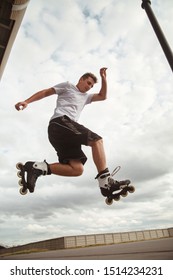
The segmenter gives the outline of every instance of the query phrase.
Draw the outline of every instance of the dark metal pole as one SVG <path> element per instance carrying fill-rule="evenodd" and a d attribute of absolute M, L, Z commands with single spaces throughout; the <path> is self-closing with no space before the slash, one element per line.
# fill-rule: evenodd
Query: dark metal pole
<path fill-rule="evenodd" d="M 142 0 L 142 5 L 141 5 L 143 9 L 145 9 L 146 12 L 153 28 L 160 43 L 167 59 L 169 63 L 172 70 L 173 72 L 173 54 L 171 48 L 170 48 L 168 43 L 163 33 L 155 16 L 151 8 L 151 1 L 147 0 Z"/>

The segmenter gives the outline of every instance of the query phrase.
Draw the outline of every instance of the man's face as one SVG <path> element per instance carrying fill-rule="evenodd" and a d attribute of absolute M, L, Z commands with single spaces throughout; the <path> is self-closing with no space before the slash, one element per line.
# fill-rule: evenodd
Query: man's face
<path fill-rule="evenodd" d="M 95 83 L 93 79 L 90 77 L 89 77 L 85 79 L 81 78 L 78 83 L 77 86 L 80 91 L 84 93 L 88 91 L 93 87 Z"/>

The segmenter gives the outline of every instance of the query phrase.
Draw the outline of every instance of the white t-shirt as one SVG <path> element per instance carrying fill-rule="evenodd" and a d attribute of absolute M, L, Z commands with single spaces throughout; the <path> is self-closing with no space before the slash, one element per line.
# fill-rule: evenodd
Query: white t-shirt
<path fill-rule="evenodd" d="M 68 82 L 64 82 L 56 85 L 53 87 L 55 90 L 57 95 L 58 95 L 57 99 L 56 108 L 55 107 L 54 113 L 51 119 L 65 115 L 66 115 L 71 119 L 75 121 L 77 121 L 78 120 L 82 110 L 83 109 L 85 105 L 90 104 L 93 96 L 93 94 L 84 93 L 80 92 L 78 88 L 74 85 Z"/>

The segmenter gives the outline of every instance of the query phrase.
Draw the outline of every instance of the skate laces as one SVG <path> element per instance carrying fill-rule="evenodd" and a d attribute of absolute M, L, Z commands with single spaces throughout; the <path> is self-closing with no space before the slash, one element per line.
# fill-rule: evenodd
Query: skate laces
<path fill-rule="evenodd" d="M 121 168 L 121 166 L 117 166 L 112 172 L 110 175 L 109 180 L 109 184 L 111 185 L 115 183 L 116 182 L 118 182 L 114 180 L 113 177 L 116 173 L 118 173 Z"/>

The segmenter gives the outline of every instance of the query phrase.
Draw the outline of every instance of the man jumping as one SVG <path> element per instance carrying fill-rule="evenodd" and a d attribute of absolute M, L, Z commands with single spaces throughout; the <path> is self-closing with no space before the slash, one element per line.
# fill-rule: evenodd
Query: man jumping
<path fill-rule="evenodd" d="M 82 145 L 91 146 L 93 159 L 95 165 L 98 173 L 96 177 L 98 181 L 101 192 L 103 196 L 108 196 L 113 190 L 117 190 L 122 182 L 115 181 L 112 177 L 107 166 L 102 137 L 80 124 L 78 122 L 79 117 L 85 105 L 98 101 L 104 101 L 107 97 L 107 87 L 106 72 L 107 68 L 100 68 L 101 84 L 100 92 L 93 94 L 86 93 L 97 83 L 97 79 L 95 75 L 91 73 L 86 73 L 82 75 L 76 85 L 66 82 L 58 84 L 50 88 L 39 91 L 24 101 L 16 103 L 15 108 L 18 110 L 24 109 L 31 103 L 55 94 L 57 95 L 57 101 L 53 116 L 51 117 L 48 128 L 48 136 L 50 142 L 56 151 L 58 156 L 58 162 L 49 164 L 45 161 L 41 162 L 36 162 L 32 161 L 26 162 L 24 167 L 27 174 L 27 182 L 30 192 L 34 191 L 37 178 L 41 175 L 48 175 L 53 174 L 61 176 L 78 176 L 82 175 L 84 165 L 87 159 L 81 148 Z"/>

